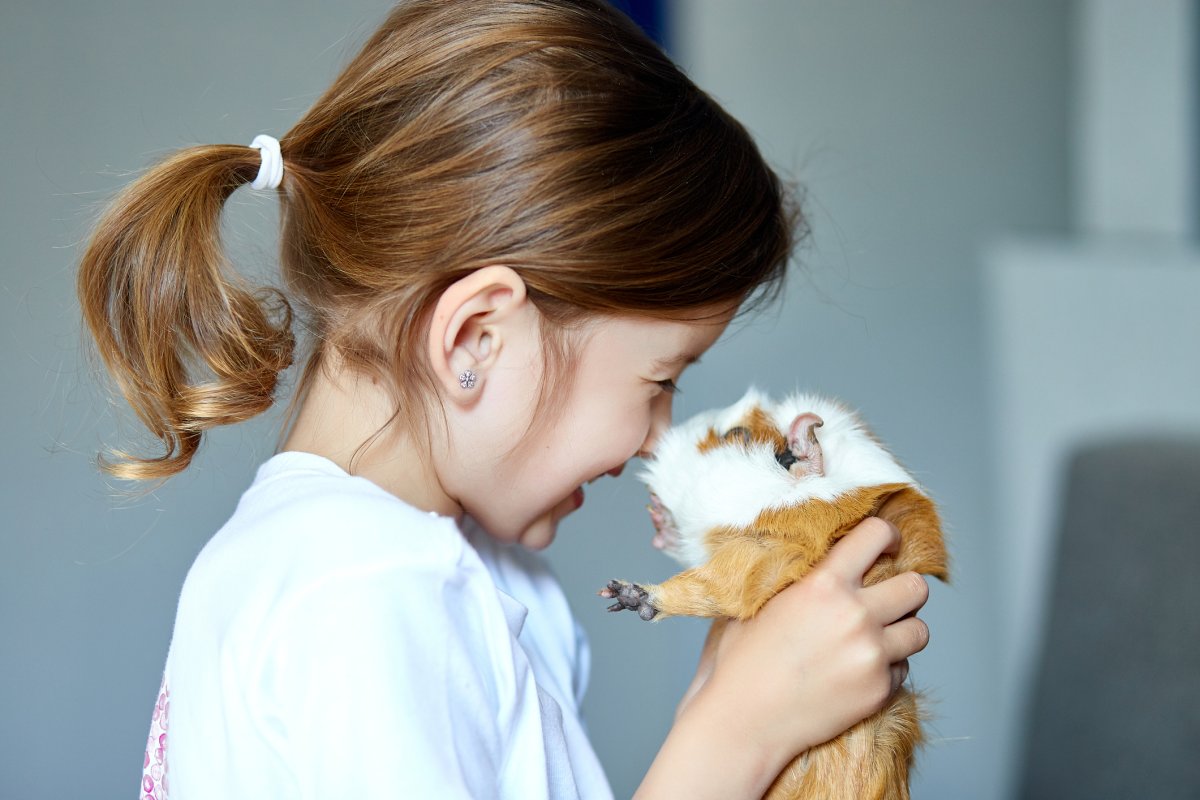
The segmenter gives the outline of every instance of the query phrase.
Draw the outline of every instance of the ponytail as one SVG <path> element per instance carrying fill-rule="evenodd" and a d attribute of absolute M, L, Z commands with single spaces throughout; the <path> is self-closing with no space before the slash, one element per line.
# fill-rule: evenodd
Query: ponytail
<path fill-rule="evenodd" d="M 150 480 L 169 478 L 187 468 L 197 450 L 205 430 L 251 418 L 271 406 L 280 373 L 291 364 L 294 346 L 291 305 L 274 288 L 255 291 L 231 271 L 220 242 L 220 215 L 225 202 L 236 188 L 253 180 L 262 161 L 258 150 L 236 145 L 192 146 L 155 166 L 119 194 L 97 224 L 81 261 L 77 287 L 84 318 L 105 366 L 137 416 L 164 447 L 162 455 L 143 457 L 116 450 L 100 458 L 103 470 L 121 479 Z"/>

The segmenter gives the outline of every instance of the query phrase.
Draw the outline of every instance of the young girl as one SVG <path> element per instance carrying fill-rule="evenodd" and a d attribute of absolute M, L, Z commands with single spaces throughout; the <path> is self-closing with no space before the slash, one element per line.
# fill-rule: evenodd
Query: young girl
<path fill-rule="evenodd" d="M 206 429 L 250 418 L 272 404 L 278 375 L 294 361 L 293 308 L 312 337 L 283 450 L 263 464 L 229 520 L 197 557 L 183 588 L 144 765 L 143 798 L 430 797 L 594 798 L 612 795 L 578 717 L 588 656 L 560 589 L 531 551 L 549 546 L 560 521 L 583 502 L 583 484 L 653 452 L 681 372 L 717 339 L 738 309 L 779 289 L 796 222 L 784 192 L 743 128 L 683 76 L 630 22 L 598 0 L 411 0 L 398 5 L 333 85 L 281 140 L 187 148 L 151 169 L 113 202 L 82 259 L 79 286 L 85 318 L 117 386 L 165 450 L 150 458 L 120 452 L 105 468 L 124 479 L 164 479 L 188 467 Z M 863 572 L 898 540 L 893 526 L 870 519 L 839 542 L 823 566 L 709 648 L 638 797 L 759 797 L 788 760 L 882 707 L 927 639 L 926 627 L 911 614 L 925 602 L 925 583 L 908 575 L 864 589 Z M 222 203 L 242 184 L 276 190 L 283 209 L 281 261 L 286 294 L 253 291 L 227 269 L 218 236 Z"/>

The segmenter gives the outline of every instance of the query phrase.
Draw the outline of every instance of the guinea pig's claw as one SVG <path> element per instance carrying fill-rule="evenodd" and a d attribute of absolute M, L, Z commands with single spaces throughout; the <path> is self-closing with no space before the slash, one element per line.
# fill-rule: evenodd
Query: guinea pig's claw
<path fill-rule="evenodd" d="M 619 580 L 611 580 L 606 587 L 597 593 L 602 597 L 617 600 L 606 609 L 611 612 L 626 610 L 636 611 L 640 618 L 647 621 L 652 620 L 658 612 L 650 600 L 649 592 L 642 586 Z"/>

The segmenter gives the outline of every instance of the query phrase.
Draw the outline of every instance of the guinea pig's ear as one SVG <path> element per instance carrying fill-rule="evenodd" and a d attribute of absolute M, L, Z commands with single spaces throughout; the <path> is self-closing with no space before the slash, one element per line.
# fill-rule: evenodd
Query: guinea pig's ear
<path fill-rule="evenodd" d="M 905 568 L 934 576 L 948 582 L 948 556 L 945 546 L 940 518 L 934 502 L 920 491 L 907 485 L 888 495 L 879 508 L 875 515 L 890 522 L 899 529 L 901 536 L 901 549 L 899 557 Z"/>
<path fill-rule="evenodd" d="M 787 458 L 776 457 L 793 476 L 798 478 L 825 475 L 822 447 L 816 436 L 816 429 L 825 424 L 819 416 L 811 412 L 798 415 L 791 423 L 787 437 Z"/>

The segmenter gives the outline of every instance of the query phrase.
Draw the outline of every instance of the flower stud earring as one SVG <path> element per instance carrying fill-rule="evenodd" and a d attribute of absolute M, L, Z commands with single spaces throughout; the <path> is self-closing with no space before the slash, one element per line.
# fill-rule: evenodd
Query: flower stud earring
<path fill-rule="evenodd" d="M 472 370 L 468 369 L 462 372 L 457 378 L 462 389 L 469 390 L 475 387 L 477 376 Z"/>

